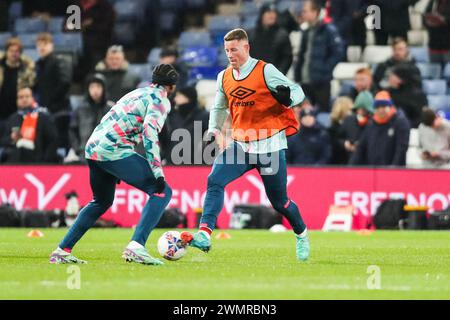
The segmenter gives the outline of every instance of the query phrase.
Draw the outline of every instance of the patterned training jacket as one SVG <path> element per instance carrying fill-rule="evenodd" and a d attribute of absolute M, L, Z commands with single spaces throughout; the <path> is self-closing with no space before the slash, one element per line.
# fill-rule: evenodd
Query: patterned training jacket
<path fill-rule="evenodd" d="M 143 140 L 146 156 L 154 175 L 156 178 L 164 176 L 161 164 L 160 149 L 158 138 L 158 132 L 160 132 L 163 126 L 171 107 L 170 103 L 167 97 L 167 93 L 163 86 L 153 84 L 147 87 L 137 89 L 127 94 L 120 99 L 103 118 L 90 137 L 86 145 L 85 152 L 85 158 L 98 161 L 109 161 L 122 159 L 135 154 L 134 147 Z"/>

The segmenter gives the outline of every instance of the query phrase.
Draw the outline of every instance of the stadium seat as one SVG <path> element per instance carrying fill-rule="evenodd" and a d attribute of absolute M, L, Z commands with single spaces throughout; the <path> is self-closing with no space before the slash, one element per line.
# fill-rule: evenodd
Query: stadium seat
<path fill-rule="evenodd" d="M 142 8 L 141 9 L 141 5 L 140 1 L 129 1 L 123 0 L 125 1 L 120 1 L 115 3 L 114 6 L 114 10 L 115 8 L 117 22 L 134 21 L 137 17 Z"/>
<path fill-rule="evenodd" d="M 428 35 L 427 31 L 423 30 L 409 30 L 407 34 L 408 42 L 409 45 L 414 46 L 423 46 L 427 44 L 428 42 Z"/>
<path fill-rule="evenodd" d="M 244 30 L 248 31 L 254 29 L 256 26 L 258 15 L 248 15 L 243 17 L 241 26 Z"/>
<path fill-rule="evenodd" d="M 392 50 L 391 46 L 383 46 L 369 45 L 364 49 L 363 56 L 363 61 L 369 63 L 378 63 L 383 62 L 392 56 Z"/>
<path fill-rule="evenodd" d="M 409 145 L 406 156 L 406 166 L 409 167 L 420 167 L 423 165 L 423 161 L 421 157 L 421 150 L 419 144 L 419 140 L 418 129 L 414 128 L 410 130 L 409 141 Z"/>
<path fill-rule="evenodd" d="M 72 111 L 73 110 L 75 110 L 81 106 L 84 99 L 84 96 L 82 95 L 70 95 L 69 98 Z"/>
<path fill-rule="evenodd" d="M 185 31 L 180 34 L 180 36 L 178 42 L 178 46 L 182 49 L 189 47 L 198 46 L 204 46 L 206 47 L 211 45 L 211 41 L 209 32 L 203 31 Z"/>
<path fill-rule="evenodd" d="M 150 79 L 150 72 L 151 72 L 149 64 L 143 63 L 145 64 L 129 64 L 129 69 L 128 67 L 129 72 L 138 76 L 141 81 Z"/>
<path fill-rule="evenodd" d="M 0 35 L 0 46 L 1 50 L 3 50 L 5 46 L 7 41 L 12 37 L 12 34 L 9 32 L 1 32 Z"/>
<path fill-rule="evenodd" d="M 210 20 L 208 25 L 208 29 L 213 35 L 216 34 L 220 33 L 227 32 L 232 29 L 240 27 L 240 18 L 237 16 L 229 16 L 217 15 L 213 15 Z"/>
<path fill-rule="evenodd" d="M 354 76 L 357 70 L 361 68 L 368 68 L 370 64 L 366 63 L 357 63 L 345 62 L 341 62 L 336 65 L 336 66 L 333 71 L 333 78 L 336 79 L 340 80 L 349 79 L 353 79 Z"/>
<path fill-rule="evenodd" d="M 135 29 L 135 24 L 132 22 L 120 22 L 115 24 L 114 29 L 114 39 L 116 43 L 126 46 L 130 46 L 134 43 L 136 38 Z"/>
<path fill-rule="evenodd" d="M 317 122 L 323 126 L 325 128 L 329 128 L 331 125 L 331 121 L 330 114 L 326 112 L 320 112 L 322 113 L 318 113 L 316 117 Z"/>
<path fill-rule="evenodd" d="M 296 0 L 282 0 L 277 4 L 277 8 L 280 13 L 285 12 L 283 11 L 289 10 L 294 17 L 298 17 L 300 14 L 303 7 L 304 1 Z"/>
<path fill-rule="evenodd" d="M 445 80 L 439 79 L 435 79 L 431 80 L 423 80 L 422 83 L 425 94 L 430 95 L 445 95 L 447 90 L 447 85 Z"/>
<path fill-rule="evenodd" d="M 361 61 L 362 51 L 360 46 L 348 46 L 347 51 L 347 61 L 355 63 L 355 62 L 359 62 Z"/>
<path fill-rule="evenodd" d="M 162 32 L 171 34 L 175 29 L 175 23 L 177 18 L 177 14 L 175 12 L 171 11 L 163 11 L 160 16 L 161 16 L 160 21 L 160 27 Z"/>
<path fill-rule="evenodd" d="M 243 2 L 241 5 L 241 13 L 242 17 L 244 17 L 252 15 L 258 15 L 259 13 L 259 8 L 256 3 L 252 1 L 247 1 L 249 2 Z"/>
<path fill-rule="evenodd" d="M 23 50 L 22 54 L 30 58 L 34 61 L 37 61 L 39 59 L 39 55 L 36 49 L 34 48 L 27 48 Z"/>
<path fill-rule="evenodd" d="M 415 60 L 416 62 L 423 63 L 428 63 L 429 61 L 428 48 L 426 47 L 410 47 L 410 51 L 411 55 Z"/>
<path fill-rule="evenodd" d="M 416 63 L 416 65 L 420 71 L 421 75 L 422 78 L 429 79 L 439 79 L 441 74 L 441 67 L 439 64 L 433 63 Z"/>
<path fill-rule="evenodd" d="M 201 80 L 197 82 L 196 87 L 195 85 L 199 98 L 204 101 L 205 106 L 206 110 L 210 110 L 211 107 L 214 103 L 216 88 L 216 81 L 214 80 Z"/>
<path fill-rule="evenodd" d="M 65 17 L 53 17 L 48 21 L 47 30 L 48 32 L 53 33 L 60 33 L 63 31 L 63 27 L 66 20 Z"/>
<path fill-rule="evenodd" d="M 422 21 L 423 17 L 421 13 L 419 12 L 410 12 L 410 21 L 412 30 L 416 30 L 420 31 L 423 30 L 423 23 Z"/>
<path fill-rule="evenodd" d="M 217 75 L 220 74 L 218 73 L 224 69 L 218 66 L 211 66 L 209 67 L 197 67 L 191 68 L 191 69 L 189 73 L 189 80 L 193 82 L 195 81 L 196 82 L 200 80 L 213 80 L 217 79 Z"/>
<path fill-rule="evenodd" d="M 163 10 L 167 9 L 168 10 L 172 10 L 181 9 L 184 5 L 184 0 L 163 0 L 165 1 L 161 1 L 161 9 Z"/>
<path fill-rule="evenodd" d="M 349 96 L 354 85 L 354 81 L 352 80 L 345 80 L 341 81 L 341 82 L 339 94 L 341 96 Z"/>
<path fill-rule="evenodd" d="M 428 102 L 428 106 L 432 109 L 436 111 L 438 110 L 449 111 L 450 107 L 450 96 L 448 95 L 427 95 Z"/>
<path fill-rule="evenodd" d="M 191 47 L 184 50 L 181 55 L 180 60 L 185 62 L 188 66 L 192 67 L 201 66 L 212 66 L 216 65 L 218 53 L 217 48 L 213 47 Z"/>
<path fill-rule="evenodd" d="M 206 4 L 206 0 L 186 0 L 185 4 L 188 9 L 192 9 L 201 8 L 205 6 Z"/>
<path fill-rule="evenodd" d="M 63 51 L 67 50 L 68 51 L 75 51 L 79 52 L 81 51 L 83 46 L 81 33 L 59 33 L 53 35 L 54 45 L 55 45 L 55 49 Z"/>
<path fill-rule="evenodd" d="M 154 47 L 156 48 L 152 48 L 147 58 L 147 61 L 152 68 L 157 65 L 159 64 L 161 49 L 160 47 Z"/>
<path fill-rule="evenodd" d="M 25 34 L 19 34 L 18 36 L 22 42 L 23 48 L 28 49 L 37 47 L 36 46 L 36 41 L 38 34 L 36 33 L 27 33 Z"/>
<path fill-rule="evenodd" d="M 444 69 L 443 73 L 443 77 L 448 81 L 450 81 L 450 62 L 448 63 L 447 63 Z"/>
<path fill-rule="evenodd" d="M 45 32 L 47 28 L 47 25 L 45 21 L 39 18 L 18 18 L 15 22 L 14 26 L 14 30 L 16 34 L 29 33 L 34 33 Z"/>

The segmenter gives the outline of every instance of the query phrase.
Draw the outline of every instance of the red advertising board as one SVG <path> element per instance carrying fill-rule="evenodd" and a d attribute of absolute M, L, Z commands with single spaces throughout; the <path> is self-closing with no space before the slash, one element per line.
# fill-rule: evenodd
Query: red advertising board
<path fill-rule="evenodd" d="M 373 214 L 380 203 L 387 198 L 405 198 L 409 204 L 425 205 L 438 210 L 448 206 L 450 199 L 450 171 L 444 170 L 375 169 L 367 168 L 309 168 L 289 167 L 288 172 L 288 186 L 289 196 L 298 204 L 305 221 L 310 229 L 322 229 L 330 205 L 353 205 L 364 215 Z M 75 190 L 78 194 L 82 206 L 90 201 L 92 196 L 89 184 L 88 168 L 84 166 L 0 166 L 0 203 L 11 203 L 18 209 L 64 209 L 66 203 L 65 194 Z M 173 191 L 173 196 L 169 206 L 179 208 L 187 214 L 189 226 L 194 227 L 196 223 L 194 210 L 202 206 L 206 191 L 207 177 L 210 171 L 209 167 L 179 167 L 165 167 L 166 178 Z M 261 179 L 254 169 L 226 187 L 224 208 L 218 220 L 218 226 L 227 229 L 234 204 L 251 203 L 269 205 Z M 136 225 L 147 197 L 144 193 L 121 182 L 116 189 L 116 196 L 114 204 L 104 217 L 111 219 L 126 227 Z"/>

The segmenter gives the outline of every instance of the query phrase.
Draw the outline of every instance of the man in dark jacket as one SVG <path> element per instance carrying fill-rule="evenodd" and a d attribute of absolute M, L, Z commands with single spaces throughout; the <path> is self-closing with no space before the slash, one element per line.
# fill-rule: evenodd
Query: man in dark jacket
<path fill-rule="evenodd" d="M 274 4 L 263 6 L 258 17 L 256 28 L 249 33 L 250 49 L 251 56 L 257 59 L 260 59 L 268 63 L 272 63 L 276 67 L 284 74 L 287 73 L 292 63 L 293 58 L 292 53 L 292 48 L 288 33 L 278 25 L 277 21 L 278 17 L 278 12 Z"/>
<path fill-rule="evenodd" d="M 295 81 L 301 83 L 306 95 L 310 100 L 312 104 L 317 106 L 321 112 L 329 112 L 330 106 L 330 93 L 332 74 L 333 70 L 337 63 L 344 58 L 344 47 L 340 36 L 335 26 L 331 23 L 325 24 L 319 17 L 321 7 L 313 0 L 306 0 L 303 7 L 302 14 L 302 20 L 309 25 L 303 34 L 297 64 L 295 70 Z"/>
<path fill-rule="evenodd" d="M 404 65 L 408 67 L 410 73 L 419 78 L 421 77 L 420 71 L 415 64 L 415 59 L 410 56 L 408 45 L 407 41 L 403 38 L 394 38 L 392 45 L 393 54 L 391 58 L 382 63 L 378 64 L 375 70 L 373 78 L 376 86 L 380 89 L 386 89 L 388 86 L 388 78 L 392 68 L 400 64 Z"/>
<path fill-rule="evenodd" d="M 15 163 L 33 163 L 56 162 L 57 133 L 52 119 L 45 109 L 39 108 L 33 97 L 31 87 L 23 87 L 18 90 L 17 106 L 18 108 L 17 112 L 11 115 L 8 120 L 5 132 L 1 140 L 1 144 L 6 150 L 6 162 Z"/>
<path fill-rule="evenodd" d="M 409 16 L 409 7 L 414 5 L 420 0 L 373 0 L 372 4 L 379 6 L 380 10 L 380 24 L 381 28 L 374 30 L 376 42 L 377 45 L 387 45 L 389 36 L 394 37 L 400 37 L 407 40 L 407 33 L 411 28 Z"/>
<path fill-rule="evenodd" d="M 406 155 L 409 143 L 409 138 L 410 126 L 408 121 L 401 110 L 395 107 L 391 98 L 387 91 L 380 91 L 375 97 L 374 105 L 375 109 L 373 120 L 364 131 L 360 139 L 355 152 L 349 164 L 356 165 L 387 166 L 405 166 L 406 162 Z"/>
<path fill-rule="evenodd" d="M 100 74 L 95 74 L 89 78 L 87 84 L 87 92 L 84 100 L 81 106 L 74 110 L 71 118 L 69 136 L 70 140 L 71 150 L 66 158 L 63 162 L 73 162 L 82 159 L 84 160 L 84 150 L 88 139 L 105 114 L 109 111 L 114 104 L 106 99 L 105 78 Z"/>
<path fill-rule="evenodd" d="M 203 134 L 208 130 L 209 117 L 209 113 L 198 106 L 197 93 L 195 87 L 185 87 L 178 90 L 174 99 L 175 105 L 174 109 L 170 112 L 168 119 L 168 125 L 172 139 L 176 139 L 176 141 L 171 140 L 171 146 L 166 158 L 169 163 L 178 164 L 204 164 L 203 153 Z M 179 138 L 178 134 L 174 133 L 176 129 L 183 129 L 184 131 L 178 131 L 179 135 L 183 134 L 183 138 Z M 184 153 L 188 148 L 190 152 L 190 156 Z"/>
<path fill-rule="evenodd" d="M 66 64 L 64 60 L 58 58 L 54 53 L 54 45 L 52 35 L 49 33 L 42 33 L 38 35 L 36 42 L 36 47 L 40 57 L 36 63 L 36 71 L 37 79 L 35 89 L 36 94 L 37 92 L 37 100 L 39 104 L 47 108 L 53 115 L 59 111 L 68 110 L 69 106 L 68 91 L 69 93 L 71 79 L 70 76 L 70 67 Z"/>
<path fill-rule="evenodd" d="M 127 93 L 137 88 L 139 81 L 138 77 L 128 71 L 129 62 L 125 58 L 125 54 L 122 46 L 116 45 L 112 45 L 108 50 L 104 61 L 100 61 L 95 68 L 95 72 L 103 74 L 106 80 L 106 88 L 107 98 L 111 100 L 115 103 L 123 96 Z"/>
<path fill-rule="evenodd" d="M 428 105 L 427 97 L 423 91 L 421 78 L 415 73 L 411 69 L 408 64 L 401 64 L 392 68 L 388 81 L 389 83 L 388 91 L 390 94 L 395 105 L 403 110 L 410 123 L 411 127 L 416 128 L 419 126 L 422 109 Z"/>
<path fill-rule="evenodd" d="M 287 163 L 292 164 L 317 165 L 323 165 L 328 164 L 331 158 L 332 148 L 330 138 L 326 130 L 316 122 L 315 113 L 311 107 L 303 107 L 300 113 L 301 130 L 296 134 L 288 138 L 288 148 L 286 151 L 286 157 Z"/>

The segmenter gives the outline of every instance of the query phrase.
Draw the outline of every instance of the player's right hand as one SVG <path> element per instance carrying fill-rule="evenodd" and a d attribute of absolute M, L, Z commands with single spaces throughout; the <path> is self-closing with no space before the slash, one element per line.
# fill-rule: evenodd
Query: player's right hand
<path fill-rule="evenodd" d="M 156 179 L 155 188 L 156 186 L 154 193 L 159 194 L 163 192 L 165 188 L 166 185 L 164 177 L 159 177 Z"/>

